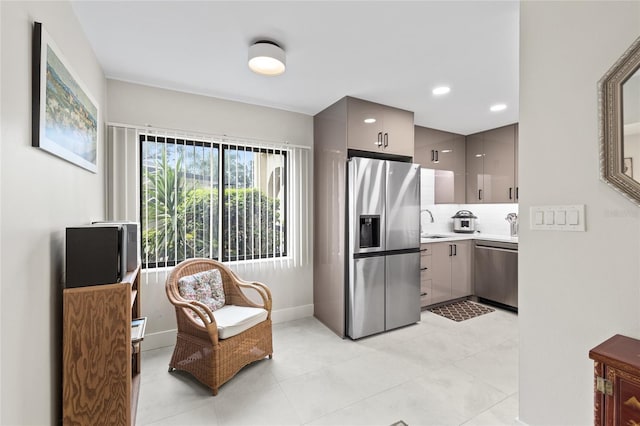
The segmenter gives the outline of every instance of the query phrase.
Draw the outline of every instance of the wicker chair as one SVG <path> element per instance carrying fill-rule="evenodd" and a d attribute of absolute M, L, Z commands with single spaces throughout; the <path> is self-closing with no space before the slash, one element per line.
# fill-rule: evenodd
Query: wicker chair
<path fill-rule="evenodd" d="M 218 389 L 245 366 L 266 357 L 272 358 L 272 327 L 271 314 L 272 300 L 269 288 L 263 284 L 256 282 L 249 283 L 238 278 L 236 274 L 221 263 L 214 260 L 197 258 L 186 260 L 177 265 L 169 275 L 166 282 L 166 294 L 175 308 L 177 324 L 177 340 L 168 371 L 179 370 L 188 372 L 212 390 L 213 395 L 217 395 Z M 179 294 L 178 281 L 183 277 L 216 268 L 220 271 L 226 300 L 225 305 L 230 305 L 262 308 L 268 312 L 265 320 L 231 337 L 219 339 L 219 330 L 214 313 L 206 305 L 195 300 L 186 300 Z M 264 305 L 259 305 L 251 301 L 243 292 L 243 288 L 255 290 L 262 299 Z"/>

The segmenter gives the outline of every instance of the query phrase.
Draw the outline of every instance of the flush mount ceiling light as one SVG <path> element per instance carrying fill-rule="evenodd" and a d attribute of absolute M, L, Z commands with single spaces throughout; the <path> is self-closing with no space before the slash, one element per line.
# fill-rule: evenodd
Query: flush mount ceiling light
<path fill-rule="evenodd" d="M 444 86 L 440 86 L 435 88 L 432 90 L 433 95 L 442 95 L 446 94 L 450 92 L 450 87 Z"/>
<path fill-rule="evenodd" d="M 490 107 L 490 111 L 495 112 L 501 111 L 506 109 L 507 108 L 506 104 L 496 104 Z"/>
<path fill-rule="evenodd" d="M 364 123 L 369 124 L 375 123 L 376 121 L 376 119 L 374 118 L 365 118 L 364 121 Z"/>
<path fill-rule="evenodd" d="M 284 73 L 286 65 L 286 59 L 284 50 L 274 42 L 263 40 L 254 43 L 249 49 L 248 64 L 251 70 L 259 74 L 271 76 L 275 76 Z"/>

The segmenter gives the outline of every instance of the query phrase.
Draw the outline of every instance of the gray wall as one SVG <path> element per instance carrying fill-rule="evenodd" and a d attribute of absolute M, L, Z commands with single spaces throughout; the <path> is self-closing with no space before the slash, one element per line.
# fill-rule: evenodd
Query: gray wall
<path fill-rule="evenodd" d="M 106 93 L 106 80 L 68 2 L 2 2 L 0 6 L 1 22 L 1 105 L 0 202 L 1 208 L 0 227 L 1 239 L 0 252 L 1 352 L 0 425 L 56 424 L 61 417 L 61 310 L 65 227 L 104 218 L 104 203 L 103 142 L 99 140 L 98 174 L 94 174 L 31 146 L 31 49 L 33 21 L 40 21 L 100 106 L 104 118 Z M 98 128 L 104 128 L 102 119 Z"/>
<path fill-rule="evenodd" d="M 286 141 L 298 145 L 313 146 L 313 119 L 308 115 L 238 102 L 150 87 L 113 80 L 108 80 L 108 94 L 109 122 L 151 126 L 220 135 L 225 134 L 233 137 L 250 138 L 279 142 Z"/>
<path fill-rule="evenodd" d="M 243 138 L 252 138 L 277 142 L 287 141 L 293 145 L 313 146 L 313 118 L 307 115 L 264 107 L 112 80 L 108 80 L 108 97 L 109 117 L 111 122 L 141 125 L 150 125 L 161 128 L 185 130 L 191 132 Z M 242 262 L 231 266 L 243 279 L 262 281 L 271 288 L 273 299 L 273 322 L 280 322 L 311 315 L 313 311 L 312 276 L 313 272 L 312 253 L 309 253 L 309 263 L 278 261 Z M 168 269 L 162 268 L 142 272 L 142 315 L 149 317 L 143 350 L 175 344 L 175 314 L 166 297 L 164 285 Z M 307 225 L 307 235 L 313 235 L 310 221 Z M 313 196 L 310 192 L 308 200 L 312 203 Z M 136 171 L 129 171 L 129 175 L 134 176 Z M 301 208 L 312 209 L 312 204 Z"/>
<path fill-rule="evenodd" d="M 593 363 L 588 357 L 588 350 L 617 333 L 640 336 L 640 209 L 599 180 L 599 162 L 597 82 L 617 59 L 640 34 L 640 2 L 607 2 L 521 2 L 520 30 L 520 124 L 519 129 L 520 205 L 519 286 L 520 359 L 520 420 L 531 425 L 584 425 L 593 423 Z M 586 204 L 587 232 L 532 231 L 529 226 L 531 205 Z"/>

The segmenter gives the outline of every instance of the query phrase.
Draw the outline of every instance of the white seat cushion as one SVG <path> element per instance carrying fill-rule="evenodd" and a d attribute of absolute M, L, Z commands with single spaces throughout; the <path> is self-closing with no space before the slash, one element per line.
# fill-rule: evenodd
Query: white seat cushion
<path fill-rule="evenodd" d="M 267 319 L 268 313 L 265 309 L 260 308 L 231 305 L 225 305 L 213 312 L 216 322 L 218 330 L 218 335 L 220 339 L 225 339 L 238 334 Z"/>

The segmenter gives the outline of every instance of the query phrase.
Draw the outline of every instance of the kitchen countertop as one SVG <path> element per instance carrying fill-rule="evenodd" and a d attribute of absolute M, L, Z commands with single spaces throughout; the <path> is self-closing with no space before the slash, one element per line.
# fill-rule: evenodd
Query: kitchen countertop
<path fill-rule="evenodd" d="M 518 243 L 518 237 L 511 237 L 507 235 L 476 233 L 469 234 L 449 232 L 440 232 L 432 234 L 434 235 L 442 236 L 442 238 L 421 238 L 421 244 L 466 240 L 483 240 L 503 242 Z"/>

